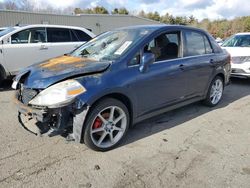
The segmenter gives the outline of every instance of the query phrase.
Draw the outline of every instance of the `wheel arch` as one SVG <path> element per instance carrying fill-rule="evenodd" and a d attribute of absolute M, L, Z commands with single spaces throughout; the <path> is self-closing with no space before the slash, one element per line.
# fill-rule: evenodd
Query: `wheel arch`
<path fill-rule="evenodd" d="M 220 72 L 221 73 L 217 73 L 214 77 L 213 79 L 218 76 L 222 78 L 224 86 L 225 86 L 225 75 L 224 74 Z"/>
<path fill-rule="evenodd" d="M 133 122 L 134 112 L 133 106 L 130 98 L 124 94 L 117 92 L 113 92 L 115 93 L 110 93 L 102 96 L 97 99 L 94 101 L 93 101 L 91 106 L 90 109 L 95 107 L 99 102 L 107 98 L 113 98 L 120 101 L 121 102 L 126 106 L 129 112 L 130 118 L 130 126 L 131 126 Z"/>

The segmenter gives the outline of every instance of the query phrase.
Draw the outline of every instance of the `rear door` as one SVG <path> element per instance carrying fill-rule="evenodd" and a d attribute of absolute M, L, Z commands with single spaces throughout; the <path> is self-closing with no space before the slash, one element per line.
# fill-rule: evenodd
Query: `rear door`
<path fill-rule="evenodd" d="M 62 55 L 71 51 L 76 47 L 74 42 L 72 42 L 71 36 L 70 29 L 62 28 L 52 28 L 48 27 L 47 29 L 47 33 L 49 46 L 50 49 L 49 49 L 48 53 L 50 57 L 51 58 Z"/>
<path fill-rule="evenodd" d="M 45 28 L 41 27 L 37 28 L 32 28 L 23 30 L 11 35 L 11 36 L 8 41 L 8 43 L 3 45 L 3 53 L 6 67 L 10 72 L 14 73 L 18 71 L 23 68 L 35 63 L 42 61 L 47 58 L 47 52 L 46 54 L 47 49 L 46 36 Z"/>
<path fill-rule="evenodd" d="M 75 29 L 61 28 L 56 28 L 48 27 L 47 30 L 48 40 L 50 47 L 49 53 L 50 57 L 50 58 L 62 55 L 68 53 L 72 51 L 76 48 L 83 44 L 86 40 L 86 39 L 90 40 L 88 39 L 92 37 L 89 37 L 86 33 L 87 37 L 83 38 L 85 39 L 84 41 L 80 40 L 83 39 L 82 36 L 84 34 L 80 35 L 80 29 L 79 32 Z"/>
<path fill-rule="evenodd" d="M 216 60 L 215 56 L 211 47 L 211 45 L 207 37 L 204 33 L 196 31 L 190 30 L 186 30 L 183 32 L 184 44 L 184 58 L 183 71 L 184 71 L 186 75 L 186 79 L 187 89 L 186 98 L 198 97 L 203 95 L 205 90 L 212 75 L 214 67 L 214 64 Z"/>

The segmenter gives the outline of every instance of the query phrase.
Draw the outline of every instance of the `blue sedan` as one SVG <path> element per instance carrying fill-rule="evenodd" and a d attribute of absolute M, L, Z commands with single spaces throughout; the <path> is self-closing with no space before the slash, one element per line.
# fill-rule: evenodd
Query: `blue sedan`
<path fill-rule="evenodd" d="M 202 101 L 209 106 L 215 106 L 221 101 L 224 88 L 228 83 L 231 69 L 230 62 L 230 55 L 219 47 L 213 38 L 205 31 L 191 27 L 170 25 L 155 25 L 153 26 L 136 26 L 117 29 L 100 35 L 68 54 L 30 66 L 20 72 L 15 78 L 12 86 L 16 91 L 16 103 L 18 107 L 18 118 L 22 126 L 36 134 L 45 134 L 49 136 L 66 135 L 66 139 L 83 142 L 92 149 L 102 151 L 110 150 L 119 144 L 126 134 L 129 127 L 138 122 L 176 108 L 198 101 Z M 28 125 L 31 119 L 35 119 L 37 123 L 33 125 Z"/>

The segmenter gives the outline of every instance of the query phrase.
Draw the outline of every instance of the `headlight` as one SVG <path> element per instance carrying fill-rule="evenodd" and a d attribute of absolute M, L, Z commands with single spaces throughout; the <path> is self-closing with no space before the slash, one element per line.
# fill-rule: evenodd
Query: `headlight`
<path fill-rule="evenodd" d="M 66 80 L 68 81 L 64 81 L 51 86 L 41 92 L 33 99 L 28 104 L 40 106 L 55 107 L 59 107 L 69 103 L 70 102 L 77 96 L 85 92 L 86 90 L 80 83 L 75 80 Z"/>

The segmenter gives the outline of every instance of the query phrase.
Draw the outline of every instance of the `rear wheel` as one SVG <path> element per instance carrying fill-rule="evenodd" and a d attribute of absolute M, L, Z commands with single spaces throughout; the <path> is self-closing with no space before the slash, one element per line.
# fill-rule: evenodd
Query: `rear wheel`
<path fill-rule="evenodd" d="M 220 76 L 216 76 L 211 83 L 205 100 L 204 99 L 205 104 L 212 107 L 215 106 L 221 101 L 224 89 L 224 85 L 223 80 Z"/>
<path fill-rule="evenodd" d="M 122 139 L 125 135 L 128 129 L 130 120 L 129 119 L 129 115 L 127 107 L 123 103 L 115 99 L 109 98 L 101 101 L 90 111 L 86 121 L 84 135 L 84 143 L 90 148 L 99 151 L 106 151 L 111 149 L 118 145 Z"/>

